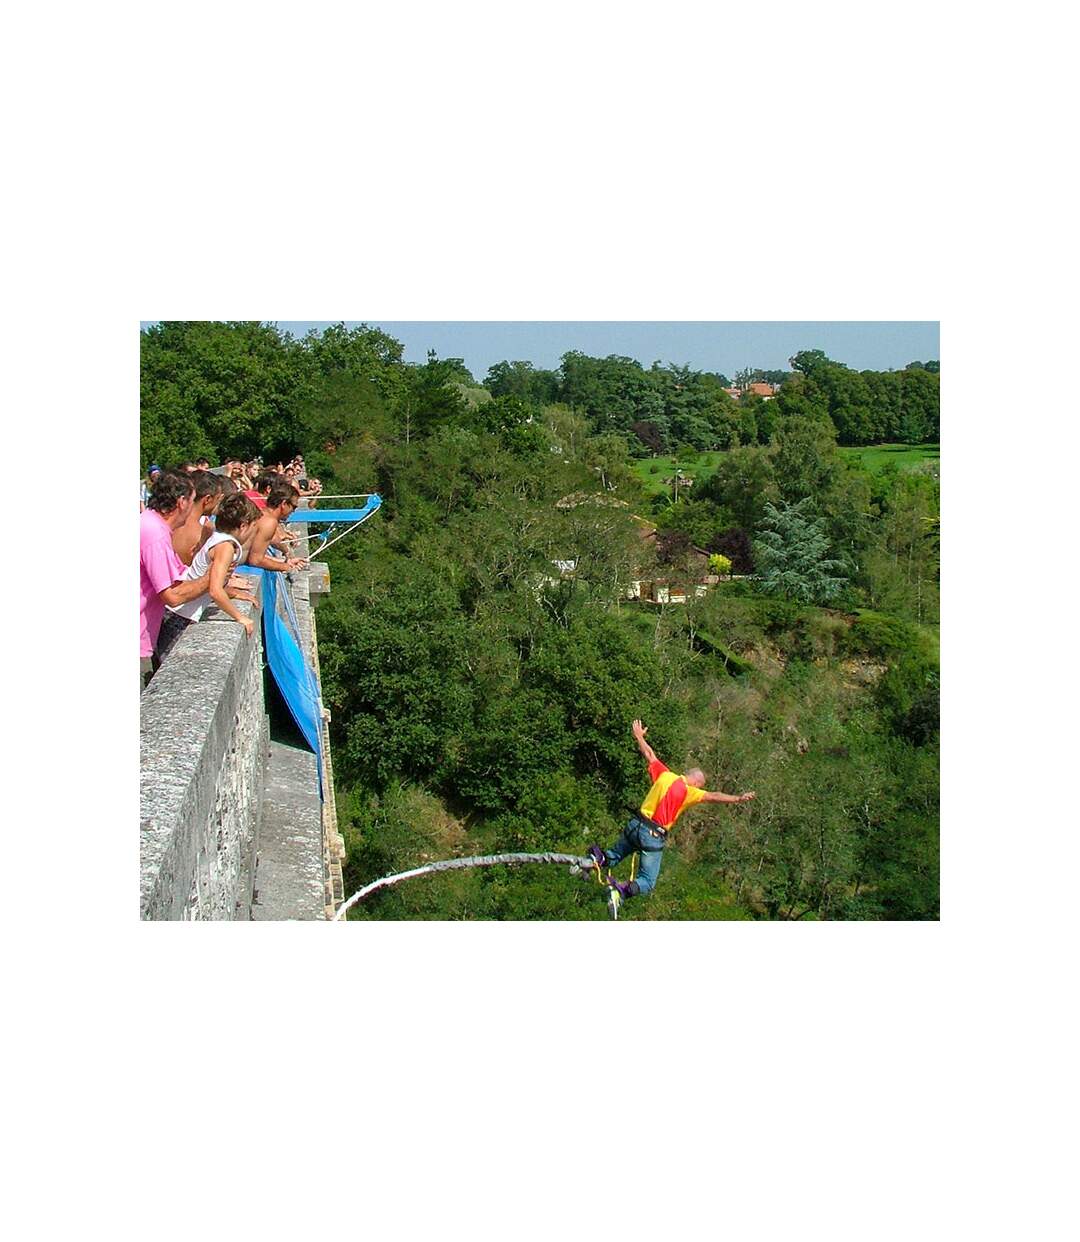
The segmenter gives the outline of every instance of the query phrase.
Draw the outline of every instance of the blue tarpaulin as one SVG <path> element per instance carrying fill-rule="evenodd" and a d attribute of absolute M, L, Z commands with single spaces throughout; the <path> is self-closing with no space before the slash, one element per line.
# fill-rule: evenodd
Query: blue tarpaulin
<path fill-rule="evenodd" d="M 321 709 L 318 683 L 313 670 L 303 651 L 295 612 L 287 581 L 282 573 L 257 569 L 244 565 L 239 571 L 244 574 L 259 573 L 263 579 L 263 605 L 262 612 L 264 643 L 268 663 L 274 678 L 300 731 L 316 755 L 319 765 L 320 789 L 322 782 L 321 749 L 320 745 Z"/>
<path fill-rule="evenodd" d="M 240 567 L 239 573 L 260 573 L 263 579 L 263 625 L 264 645 L 270 670 L 300 731 L 317 757 L 321 790 L 322 786 L 321 737 L 321 702 L 318 681 L 304 652 L 291 595 L 284 573 L 258 569 L 245 565 Z M 367 518 L 381 506 L 381 497 L 372 493 L 361 509 L 321 510 L 297 509 L 286 521 L 296 524 L 349 524 L 345 534 Z M 322 537 L 326 547 L 327 532 Z"/>

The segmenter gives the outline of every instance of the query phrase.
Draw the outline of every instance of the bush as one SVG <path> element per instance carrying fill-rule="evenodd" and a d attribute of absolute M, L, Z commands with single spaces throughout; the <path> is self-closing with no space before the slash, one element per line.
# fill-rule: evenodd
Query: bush
<path fill-rule="evenodd" d="M 724 598 L 738 599 L 761 598 L 753 582 L 747 581 L 732 581 L 722 584 L 722 593 Z"/>
<path fill-rule="evenodd" d="M 875 699 L 885 721 L 894 734 L 916 746 L 921 746 L 933 740 L 939 732 L 940 684 L 938 669 L 923 656 L 915 653 L 905 653 L 887 671 L 875 687 Z"/>
<path fill-rule="evenodd" d="M 802 610 L 798 604 L 784 599 L 758 596 L 754 601 L 752 607 L 753 614 L 758 622 L 767 633 L 774 637 L 793 628 L 798 620 Z"/>
<path fill-rule="evenodd" d="M 906 652 L 918 651 L 920 646 L 918 634 L 914 627 L 901 619 L 867 610 L 861 610 L 856 620 L 848 630 L 844 646 L 850 654 L 896 656 Z"/>
<path fill-rule="evenodd" d="M 748 673 L 752 670 L 752 666 L 740 658 L 727 646 L 712 634 L 705 630 L 698 628 L 694 633 L 695 647 L 719 658 L 722 662 L 725 670 L 734 676 Z"/>
<path fill-rule="evenodd" d="M 797 620 L 794 653 L 803 659 L 832 658 L 845 648 L 849 626 L 843 619 L 825 612 L 808 611 Z"/>
<path fill-rule="evenodd" d="M 739 527 L 729 527 L 719 533 L 709 546 L 714 551 L 726 556 L 732 563 L 732 572 L 743 575 L 752 574 L 754 570 L 751 541 L 747 531 Z"/>

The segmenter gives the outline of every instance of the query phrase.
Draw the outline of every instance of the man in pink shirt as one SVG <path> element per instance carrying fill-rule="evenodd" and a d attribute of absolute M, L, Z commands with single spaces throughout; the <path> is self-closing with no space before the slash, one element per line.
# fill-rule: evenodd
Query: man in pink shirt
<path fill-rule="evenodd" d="M 209 588 L 209 572 L 198 579 L 181 582 L 186 567 L 172 547 L 172 532 L 183 525 L 192 507 L 195 488 L 189 475 L 179 470 L 166 470 L 158 476 L 146 508 L 140 515 L 140 689 L 144 688 L 158 666 L 153 656 L 166 605 L 174 607 L 195 598 Z"/>

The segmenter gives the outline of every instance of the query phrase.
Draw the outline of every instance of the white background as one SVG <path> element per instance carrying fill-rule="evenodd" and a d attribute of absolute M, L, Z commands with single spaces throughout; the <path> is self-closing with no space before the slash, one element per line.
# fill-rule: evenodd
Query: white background
<path fill-rule="evenodd" d="M 330 1237 L 895 1239 L 1065 1237 L 1065 1174 L 1075 1167 L 1075 963 L 1064 947 L 1076 882 L 1075 743 L 1075 338 L 1066 330 L 1075 295 L 1068 48 L 1057 4 L 682 4 L 224 4 L 50 4 L 9 17 L 2 79 L 8 124 L 5 329 L 8 450 L 9 726 L 7 931 L 9 1206 L 19 1237 L 258 1238 Z M 289 926 L 141 926 L 137 918 L 137 719 L 132 650 L 140 318 L 287 319 L 941 319 L 944 411 L 942 923 L 930 925 L 548 924 Z"/>

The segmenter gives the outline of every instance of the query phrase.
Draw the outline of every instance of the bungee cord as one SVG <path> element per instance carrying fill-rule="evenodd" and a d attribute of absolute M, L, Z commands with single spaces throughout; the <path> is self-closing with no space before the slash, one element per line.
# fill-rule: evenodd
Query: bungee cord
<path fill-rule="evenodd" d="M 550 863 L 575 867 L 582 871 L 593 869 L 594 863 L 591 858 L 556 852 L 535 853 L 508 853 L 444 860 L 378 879 L 360 889 L 341 905 L 333 916 L 333 922 L 342 920 L 349 909 L 375 891 L 421 875 L 466 868 L 500 865 L 512 866 L 533 863 Z"/>

